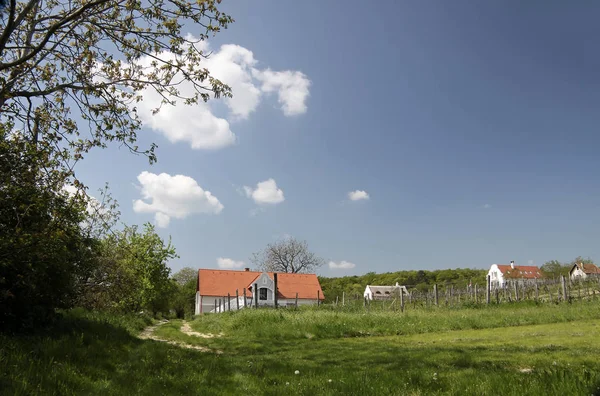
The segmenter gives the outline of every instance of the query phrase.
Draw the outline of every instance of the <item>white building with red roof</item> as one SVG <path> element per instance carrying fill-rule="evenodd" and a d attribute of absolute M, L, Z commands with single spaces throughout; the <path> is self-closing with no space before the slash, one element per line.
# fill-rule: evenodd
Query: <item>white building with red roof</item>
<path fill-rule="evenodd" d="M 570 271 L 570 276 L 572 280 L 581 279 L 585 279 L 590 276 L 595 277 L 600 277 L 600 268 L 593 264 L 576 263 L 572 267 Z"/>
<path fill-rule="evenodd" d="M 273 306 L 275 302 L 275 273 L 251 271 L 247 268 L 239 271 L 231 270 L 199 269 L 198 274 L 197 288 L 195 306 L 195 314 L 214 312 L 220 312 L 224 310 L 234 310 L 257 305 L 262 306 Z M 277 301 L 280 306 L 300 305 L 313 304 L 324 300 L 324 295 L 316 274 L 305 274 L 277 273 Z"/>
<path fill-rule="evenodd" d="M 514 261 L 511 261 L 510 265 L 492 264 L 488 273 L 490 277 L 491 287 L 494 288 L 501 288 L 505 286 L 507 282 L 517 282 L 521 283 L 534 282 L 538 279 L 543 278 L 543 274 L 539 267 L 535 266 L 520 266 L 515 265 Z"/>

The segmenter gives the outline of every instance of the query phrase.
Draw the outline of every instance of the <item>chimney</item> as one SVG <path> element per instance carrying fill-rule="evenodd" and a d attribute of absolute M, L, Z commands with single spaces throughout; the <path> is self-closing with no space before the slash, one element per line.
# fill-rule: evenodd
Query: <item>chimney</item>
<path fill-rule="evenodd" d="M 251 269 L 247 267 L 245 268 L 244 269 L 245 272 L 249 272 L 250 270 Z"/>
<path fill-rule="evenodd" d="M 514 261 L 511 261 L 510 263 L 511 269 L 514 269 Z"/>

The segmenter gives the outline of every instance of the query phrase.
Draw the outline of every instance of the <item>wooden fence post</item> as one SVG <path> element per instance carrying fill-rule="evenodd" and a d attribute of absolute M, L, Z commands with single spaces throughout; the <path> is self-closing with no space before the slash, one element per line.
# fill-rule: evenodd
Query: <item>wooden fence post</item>
<path fill-rule="evenodd" d="M 403 291 L 404 290 L 400 289 L 400 304 L 401 312 L 404 312 L 404 300 Z"/>
<path fill-rule="evenodd" d="M 222 303 L 223 303 L 223 299 L 221 298 L 219 298 L 219 312 L 223 312 Z"/>
<path fill-rule="evenodd" d="M 217 313 L 217 300 L 215 297 L 214 304 L 214 313 Z"/>
<path fill-rule="evenodd" d="M 230 297 L 230 293 L 229 292 L 227 297 L 228 299 L 227 303 L 228 301 L 228 311 L 231 311 Z"/>
<path fill-rule="evenodd" d="M 345 306 L 345 292 L 343 292 L 342 297 L 342 306 Z"/>
<path fill-rule="evenodd" d="M 295 302 L 295 307 L 297 310 L 298 306 L 298 293 L 296 293 Z"/>
<path fill-rule="evenodd" d="M 259 295 L 258 286 L 256 282 L 254 285 L 254 291 L 255 309 L 259 308 L 258 307 L 258 303 Z"/>
<path fill-rule="evenodd" d="M 236 290 L 236 298 L 237 310 L 239 311 L 240 308 L 239 303 L 239 293 L 237 288 Z"/>
<path fill-rule="evenodd" d="M 243 294 L 244 303 L 243 305 L 245 309 L 247 306 L 246 292 L 246 288 L 243 288 Z"/>
<path fill-rule="evenodd" d="M 518 281 L 517 283 L 515 280 L 514 285 L 515 301 L 519 301 L 518 288 Z"/>
<path fill-rule="evenodd" d="M 454 305 L 453 302 L 454 293 L 453 284 L 450 289 L 450 304 L 453 305 Z"/>
<path fill-rule="evenodd" d="M 567 294 L 566 281 L 564 275 L 561 275 L 562 292 L 563 296 L 563 300 L 566 301 L 567 301 Z"/>
<path fill-rule="evenodd" d="M 539 289 L 538 284 L 536 279 L 535 284 L 535 301 L 537 302 L 539 299 Z"/>
<path fill-rule="evenodd" d="M 276 310 L 278 307 L 278 276 L 276 272 L 275 271 L 273 275 L 274 281 L 274 304 Z"/>
<path fill-rule="evenodd" d="M 490 295 L 491 289 L 491 279 L 490 275 L 487 275 L 486 278 L 486 304 L 488 304 L 489 305 L 491 301 Z"/>
<path fill-rule="evenodd" d="M 499 290 L 500 289 L 496 288 L 495 291 L 496 304 L 499 304 L 500 303 Z"/>
<path fill-rule="evenodd" d="M 476 283 L 474 286 L 474 300 L 477 305 L 478 302 L 478 286 Z"/>
<path fill-rule="evenodd" d="M 317 290 L 317 305 L 319 308 L 320 304 L 320 290 Z"/>
<path fill-rule="evenodd" d="M 437 307 L 438 305 L 438 285 L 436 284 L 434 284 L 434 302 Z"/>

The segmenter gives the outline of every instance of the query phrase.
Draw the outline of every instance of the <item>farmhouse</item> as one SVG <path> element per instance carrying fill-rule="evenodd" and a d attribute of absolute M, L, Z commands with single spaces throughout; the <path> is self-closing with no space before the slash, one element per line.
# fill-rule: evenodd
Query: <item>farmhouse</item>
<path fill-rule="evenodd" d="M 402 286 L 397 283 L 393 286 L 383 286 L 367 285 L 364 294 L 364 298 L 371 300 L 383 300 L 396 298 L 400 296 L 400 293 L 404 293 L 404 295 L 408 295 L 408 292 L 405 286 Z"/>
<path fill-rule="evenodd" d="M 199 269 L 198 274 L 195 308 L 195 313 L 198 314 L 215 311 L 215 306 L 219 312 L 224 309 L 235 309 L 253 306 L 256 301 L 259 306 L 273 306 L 275 302 L 275 277 L 273 273 L 251 271 L 247 268 L 242 271 L 205 269 Z M 316 274 L 303 274 L 277 273 L 277 295 L 278 305 L 283 306 L 295 305 L 297 300 L 298 305 L 315 304 L 319 301 L 324 300 L 324 295 Z"/>
<path fill-rule="evenodd" d="M 579 280 L 588 278 L 589 277 L 600 277 L 600 268 L 593 264 L 577 263 L 579 264 L 574 264 L 570 271 L 570 278 L 573 280 L 579 279 Z"/>
<path fill-rule="evenodd" d="M 543 274 L 538 266 L 516 266 L 512 260 L 510 265 L 493 264 L 488 273 L 490 277 L 491 288 L 503 288 L 508 282 L 529 283 L 535 282 L 538 279 L 543 278 Z"/>

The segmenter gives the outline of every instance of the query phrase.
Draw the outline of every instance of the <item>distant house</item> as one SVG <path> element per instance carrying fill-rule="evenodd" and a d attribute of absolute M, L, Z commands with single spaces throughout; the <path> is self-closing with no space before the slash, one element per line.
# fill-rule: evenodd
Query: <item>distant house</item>
<path fill-rule="evenodd" d="M 543 278 L 543 274 L 539 267 L 535 266 L 516 266 L 512 260 L 510 265 L 493 264 L 490 268 L 488 274 L 492 288 L 503 288 L 508 282 L 529 283 L 535 282 L 537 280 Z"/>
<path fill-rule="evenodd" d="M 579 280 L 588 278 L 589 277 L 600 277 L 600 268 L 593 264 L 577 263 L 579 264 L 574 264 L 570 271 L 570 278 L 573 280 L 579 279 Z"/>
<path fill-rule="evenodd" d="M 199 269 L 195 305 L 195 314 L 219 311 L 231 308 L 231 310 L 237 309 L 238 303 L 240 308 L 254 306 L 256 295 L 259 306 L 273 306 L 275 301 L 275 285 L 273 273 L 251 271 L 247 268 L 242 271 L 206 269 Z M 303 274 L 277 273 L 278 305 L 283 306 L 295 305 L 297 297 L 298 305 L 315 304 L 319 301 L 324 300 L 324 295 L 316 274 Z M 236 301 L 236 290 L 238 297 Z M 254 293 L 257 287 L 258 292 Z"/>
<path fill-rule="evenodd" d="M 397 298 L 400 296 L 400 293 L 404 293 L 404 295 L 408 295 L 408 292 L 405 286 L 402 286 L 397 283 L 393 286 L 383 286 L 367 285 L 364 294 L 364 298 L 371 300 L 383 300 Z"/>

